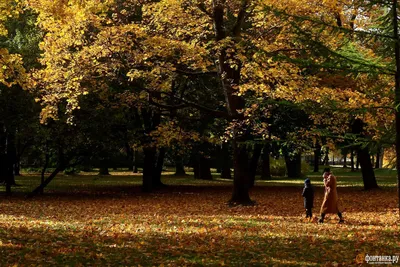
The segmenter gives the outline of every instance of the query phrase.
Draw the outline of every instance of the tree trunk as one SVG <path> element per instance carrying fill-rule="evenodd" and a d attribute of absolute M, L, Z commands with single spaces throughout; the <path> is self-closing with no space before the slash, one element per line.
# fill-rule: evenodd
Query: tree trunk
<path fill-rule="evenodd" d="M 153 174 L 153 188 L 157 189 L 158 188 L 164 187 L 166 186 L 163 182 L 162 184 L 161 178 L 164 162 L 166 150 L 165 148 L 160 148 L 159 151 L 157 159 L 157 162 L 155 170 Z"/>
<path fill-rule="evenodd" d="M 233 143 L 234 163 L 234 184 L 233 193 L 231 198 L 229 202 L 232 205 L 240 204 L 243 205 L 253 205 L 254 203 L 250 198 L 249 194 L 248 167 L 248 159 L 247 148 L 244 146 L 239 146 L 234 139 Z"/>
<path fill-rule="evenodd" d="M 229 145 L 228 143 L 224 143 L 222 144 L 221 155 L 221 176 L 219 177 L 227 179 L 232 179 L 231 170 L 231 157 L 229 153 Z"/>
<path fill-rule="evenodd" d="M 199 160 L 199 176 L 198 178 L 202 180 L 212 180 L 212 177 L 210 167 L 210 160 L 203 155 L 200 155 Z"/>
<path fill-rule="evenodd" d="M 351 172 L 354 172 L 355 171 L 354 160 L 354 150 L 352 147 L 351 152 L 350 162 L 351 166 Z"/>
<path fill-rule="evenodd" d="M 368 149 L 369 148 L 361 148 L 358 150 L 357 157 L 358 159 L 361 167 L 362 177 L 364 185 L 364 189 L 367 190 L 371 189 L 378 188 L 378 186 L 376 180 L 370 155 Z"/>
<path fill-rule="evenodd" d="M 321 154 L 321 147 L 317 142 L 317 144 L 314 151 L 314 167 L 313 172 L 319 172 L 319 165 Z"/>
<path fill-rule="evenodd" d="M 322 165 L 329 165 L 329 148 L 327 148 L 325 152 L 325 155 L 323 160 Z"/>
<path fill-rule="evenodd" d="M 145 192 L 150 192 L 152 191 L 154 187 L 153 180 L 154 171 L 156 166 L 155 162 L 156 158 L 156 148 L 152 147 L 147 147 L 143 149 L 144 155 L 143 177 L 143 182 L 142 191 Z"/>
<path fill-rule="evenodd" d="M 15 136 L 15 131 L 11 131 L 7 133 L 7 142 L 6 147 L 7 145 L 6 151 L 7 155 L 6 156 L 6 182 L 5 180 L 6 186 L 6 193 L 7 195 L 11 194 L 11 186 L 17 184 L 15 183 L 14 170 L 14 165 L 16 161 L 16 157 Z"/>
<path fill-rule="evenodd" d="M 251 158 L 249 165 L 249 174 L 248 172 L 249 180 L 249 186 L 250 188 L 254 186 L 255 182 L 255 178 L 259 160 L 263 146 L 260 144 L 255 144 L 252 157 Z"/>
<path fill-rule="evenodd" d="M 297 178 L 301 177 L 301 155 L 302 154 L 298 153 L 291 157 L 289 155 L 285 154 L 285 161 L 286 165 L 287 173 L 288 178 Z"/>
<path fill-rule="evenodd" d="M 261 176 L 261 180 L 269 180 L 272 178 L 270 168 L 270 145 L 268 144 L 264 146 L 262 156 L 262 163 Z"/>
<path fill-rule="evenodd" d="M 57 174 L 65 169 L 65 167 L 59 165 L 51 174 L 48 178 L 41 183 L 38 187 L 34 189 L 31 193 L 26 196 L 29 198 L 31 198 L 41 192 L 43 192 L 43 189 L 55 178 Z"/>
<path fill-rule="evenodd" d="M 360 164 L 359 157 L 357 154 L 356 161 L 356 171 L 359 171 Z"/>
<path fill-rule="evenodd" d="M 221 47 L 216 55 L 215 62 L 217 63 L 218 75 L 222 84 L 222 90 L 225 97 L 225 102 L 230 120 L 234 119 L 242 122 L 246 118 L 238 111 L 245 107 L 245 100 L 241 96 L 237 94 L 240 83 L 241 73 L 241 62 L 237 58 L 237 52 L 226 52 L 230 49 L 236 51 L 234 43 L 231 48 L 229 44 L 225 46 Z M 232 196 L 230 200 L 230 204 L 241 204 L 245 205 L 254 204 L 250 199 L 249 195 L 248 166 L 248 156 L 246 147 L 239 146 L 239 142 L 246 141 L 249 134 L 241 128 L 240 124 L 236 124 L 233 128 L 232 144 L 234 167 L 234 182 Z M 249 0 L 242 1 L 232 28 L 225 20 L 225 5 L 223 1 L 212 0 L 212 15 L 215 37 L 215 41 L 218 42 L 228 39 L 232 42 L 238 43 L 241 39 L 241 34 L 247 13 L 247 9 L 250 4 Z M 235 64 L 230 63 L 235 61 Z"/>
<path fill-rule="evenodd" d="M 47 169 L 50 157 L 51 156 L 47 153 L 46 152 L 45 158 L 45 162 L 41 172 L 41 184 L 44 184 L 45 180 L 45 173 Z M 41 187 L 39 190 L 40 195 L 41 194 L 44 194 L 44 187 Z"/>
<path fill-rule="evenodd" d="M 183 163 L 183 160 L 181 155 L 176 155 L 175 158 L 175 162 L 176 170 L 174 175 L 177 176 L 185 176 L 186 174 Z"/>
<path fill-rule="evenodd" d="M 110 175 L 108 168 L 108 159 L 104 158 L 103 158 L 100 160 L 99 175 Z"/>
<path fill-rule="evenodd" d="M 376 155 L 375 168 L 377 169 L 381 167 L 381 147 L 379 147 L 378 146 Z"/>
<path fill-rule="evenodd" d="M 14 166 L 14 175 L 17 176 L 21 176 L 20 169 L 20 161 L 21 160 L 17 159 Z"/>
<path fill-rule="evenodd" d="M 138 163 L 139 159 L 138 161 L 139 156 L 138 153 L 139 153 L 137 149 L 134 149 L 133 154 L 133 173 L 137 173 L 139 172 L 138 169 Z"/>

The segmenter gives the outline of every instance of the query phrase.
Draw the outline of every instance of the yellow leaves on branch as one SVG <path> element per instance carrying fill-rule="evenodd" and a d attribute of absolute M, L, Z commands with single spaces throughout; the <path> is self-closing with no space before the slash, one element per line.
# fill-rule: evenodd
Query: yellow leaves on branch
<path fill-rule="evenodd" d="M 4 48 L 0 48 L 0 84 L 3 84 L 9 87 L 13 85 L 18 84 L 25 87 L 26 79 L 26 75 L 21 56 L 17 54 L 9 54 L 8 50 Z"/>
<path fill-rule="evenodd" d="M 157 127 L 157 129 L 150 133 L 157 146 L 162 147 L 171 147 L 176 146 L 181 148 L 186 148 L 186 152 L 190 147 L 193 142 L 200 141 L 200 135 L 196 132 L 186 131 L 179 126 L 172 122 L 168 122 Z"/>

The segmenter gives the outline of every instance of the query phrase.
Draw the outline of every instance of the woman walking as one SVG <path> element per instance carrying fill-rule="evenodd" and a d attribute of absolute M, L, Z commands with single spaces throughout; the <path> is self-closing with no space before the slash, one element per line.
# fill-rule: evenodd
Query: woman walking
<path fill-rule="evenodd" d="M 325 192 L 324 199 L 322 204 L 320 214 L 321 212 L 321 218 L 319 219 L 319 223 L 323 223 L 326 214 L 329 213 L 337 214 L 339 218 L 339 223 L 343 223 L 345 221 L 344 220 L 340 211 L 339 212 L 338 203 L 337 185 L 336 178 L 331 172 L 329 168 L 325 168 L 324 171 L 323 176 L 324 180 Z"/>

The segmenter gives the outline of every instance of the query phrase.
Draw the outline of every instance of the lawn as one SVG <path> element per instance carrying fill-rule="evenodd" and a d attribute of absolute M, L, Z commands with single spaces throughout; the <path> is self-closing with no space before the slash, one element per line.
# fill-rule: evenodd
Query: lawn
<path fill-rule="evenodd" d="M 166 173 L 162 179 L 169 187 L 156 193 L 146 194 L 140 192 L 140 177 L 124 172 L 115 172 L 110 176 L 97 176 L 92 173 L 73 176 L 59 176 L 48 187 L 46 195 L 27 200 L 22 196 L 40 181 L 37 175 L 24 175 L 16 180 L 22 186 L 14 188 L 14 196 L 7 198 L 1 195 L 0 210 L 0 266 L 225 266 L 321 266 L 356 265 L 363 255 L 400 255 L 400 226 L 398 218 L 395 172 L 382 170 L 377 171 L 380 190 L 366 192 L 361 190 L 362 183 L 359 175 L 341 170 L 334 171 L 339 177 L 339 196 L 346 223 L 339 226 L 336 216 L 329 216 L 324 224 L 305 220 L 301 195 L 303 179 L 276 178 L 270 181 L 257 181 L 257 186 L 251 190 L 251 196 L 258 204 L 253 207 L 228 207 L 226 203 L 231 193 L 231 181 L 218 179 L 206 182 L 187 177 L 175 177 Z M 323 198 L 323 189 L 320 175 L 309 174 L 316 187 L 315 217 Z"/>

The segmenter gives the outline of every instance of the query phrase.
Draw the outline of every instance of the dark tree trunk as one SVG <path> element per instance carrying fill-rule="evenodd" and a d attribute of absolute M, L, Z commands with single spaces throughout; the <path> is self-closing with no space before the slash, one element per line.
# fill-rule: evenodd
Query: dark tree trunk
<path fill-rule="evenodd" d="M 343 159 L 343 168 L 347 168 L 347 154 L 348 153 L 344 154 Z"/>
<path fill-rule="evenodd" d="M 45 180 L 45 173 L 47 169 L 50 157 L 51 156 L 47 153 L 46 152 L 45 158 L 45 162 L 41 172 L 41 184 L 44 184 Z M 41 187 L 39 190 L 40 195 L 41 194 L 44 194 L 44 187 Z"/>
<path fill-rule="evenodd" d="M 10 131 L 7 135 L 7 146 L 6 153 L 7 151 L 6 160 L 6 182 L 5 180 L 6 186 L 6 193 L 7 195 L 11 194 L 11 187 L 12 185 L 16 185 L 15 181 L 14 172 L 14 165 L 16 161 L 16 154 L 15 137 L 15 133 L 14 131 Z"/>
<path fill-rule="evenodd" d="M 101 166 L 99 171 L 99 175 L 110 175 L 110 172 L 109 172 L 107 167 L 105 166 Z"/>
<path fill-rule="evenodd" d="M 186 174 L 184 167 L 183 160 L 181 155 L 176 155 L 175 158 L 175 162 L 176 170 L 174 175 L 177 176 L 185 176 Z"/>
<path fill-rule="evenodd" d="M 110 175 L 108 168 L 108 160 L 106 159 L 101 159 L 100 162 L 99 175 Z"/>
<path fill-rule="evenodd" d="M 128 143 L 126 143 L 125 146 L 126 151 L 127 155 L 127 161 L 131 163 L 129 164 L 128 168 L 128 171 L 132 171 L 133 173 L 134 167 L 133 169 L 134 163 L 134 150 L 130 147 Z"/>
<path fill-rule="evenodd" d="M 212 177 L 210 167 L 210 159 L 207 158 L 203 155 L 202 154 L 199 158 L 199 177 L 197 178 L 204 180 L 212 180 Z"/>
<path fill-rule="evenodd" d="M 286 154 L 285 156 L 285 160 L 287 172 L 287 176 L 290 178 L 297 178 L 301 177 L 301 155 L 299 152 L 292 157 Z"/>
<path fill-rule="evenodd" d="M 249 186 L 250 188 L 254 186 L 255 182 L 255 178 L 259 160 L 263 146 L 260 144 L 256 144 L 254 147 L 253 153 L 249 164 L 249 170 L 248 174 L 249 178 Z"/>
<path fill-rule="evenodd" d="M 313 172 L 319 172 L 319 165 L 321 154 L 321 147 L 317 142 L 317 144 L 314 151 L 314 167 Z"/>
<path fill-rule="evenodd" d="M 57 174 L 65 169 L 65 167 L 59 165 L 50 175 L 46 180 L 45 180 L 36 188 L 29 194 L 28 193 L 27 197 L 30 198 L 38 194 L 39 193 L 43 192 L 43 189 L 55 178 Z"/>
<path fill-rule="evenodd" d="M 327 149 L 325 153 L 324 158 L 322 164 L 323 165 L 329 165 L 329 149 Z"/>
<path fill-rule="evenodd" d="M 378 146 L 376 155 L 375 168 L 377 169 L 381 167 L 381 150 L 382 150 L 380 146 L 379 148 Z"/>
<path fill-rule="evenodd" d="M 138 169 L 139 156 L 138 153 L 139 153 L 137 149 L 134 149 L 133 154 L 133 173 L 137 173 L 139 172 Z"/>
<path fill-rule="evenodd" d="M 250 199 L 249 192 L 248 169 L 248 157 L 247 148 L 244 146 L 238 146 L 234 139 L 232 146 L 233 146 L 234 170 L 234 187 L 232 196 L 229 202 L 232 205 L 238 204 L 247 205 L 252 205 L 255 203 Z"/>
<path fill-rule="evenodd" d="M 371 189 L 378 188 L 378 186 L 376 180 L 370 155 L 368 149 L 369 148 L 362 148 L 358 150 L 357 157 L 359 161 L 361 167 L 362 177 L 364 185 L 364 189 L 367 190 Z"/>
<path fill-rule="evenodd" d="M 165 187 L 165 185 L 166 184 L 162 183 L 161 178 L 164 162 L 166 150 L 165 148 L 160 148 L 159 151 L 157 159 L 157 162 L 155 170 L 153 174 L 153 188 L 158 188 Z"/>
<path fill-rule="evenodd" d="M 144 155 L 143 177 L 143 184 L 142 191 L 145 192 L 150 192 L 153 190 L 154 186 L 153 181 L 153 177 L 156 165 L 156 148 L 152 147 L 147 147 L 143 149 Z"/>
<path fill-rule="evenodd" d="M 357 154 L 356 161 L 356 171 L 359 171 L 360 165 L 360 163 L 358 155 Z"/>
<path fill-rule="evenodd" d="M 375 188 L 378 188 L 371 159 L 371 158 L 368 147 L 358 146 L 357 149 L 357 170 L 360 163 L 363 182 L 364 184 L 364 189 L 367 190 Z M 353 122 L 352 129 L 352 133 L 360 135 L 360 137 L 365 137 L 363 132 L 363 128 L 365 124 L 361 119 L 357 119 Z"/>
<path fill-rule="evenodd" d="M 350 162 L 351 166 L 351 172 L 354 172 L 355 171 L 354 156 L 354 150 L 352 147 L 351 152 Z"/>
<path fill-rule="evenodd" d="M 14 170 L 14 175 L 17 176 L 21 176 L 20 169 L 20 161 L 18 158 L 16 162 L 15 161 Z"/>
<path fill-rule="evenodd" d="M 261 175 L 261 179 L 264 180 L 269 180 L 273 177 L 271 176 L 270 163 L 270 145 L 268 144 L 264 146 L 262 156 L 262 162 Z"/>
<path fill-rule="evenodd" d="M 246 118 L 238 111 L 245 107 L 245 100 L 237 94 L 241 76 L 241 65 L 240 61 L 236 59 L 237 52 L 226 52 L 231 48 L 229 44 L 218 51 L 216 60 L 218 63 L 218 75 L 222 84 L 222 90 L 225 97 L 225 101 L 229 117 L 229 119 L 236 119 L 240 121 Z M 232 145 L 234 166 L 234 181 L 232 197 L 229 202 L 232 204 L 241 204 L 245 205 L 254 204 L 250 199 L 249 195 L 248 166 L 248 156 L 246 147 L 239 146 L 239 142 L 247 141 L 247 131 L 243 131 L 238 124 L 233 127 Z M 217 42 L 222 41 L 228 38 L 234 42 L 240 42 L 242 29 L 245 21 L 247 10 L 251 2 L 247 0 L 242 2 L 237 14 L 235 21 L 232 28 L 225 20 L 226 7 L 223 1 L 213 1 L 212 16 L 214 27 L 215 39 Z M 230 61 L 236 62 L 234 67 Z M 235 48 L 235 43 L 232 47 Z"/>
<path fill-rule="evenodd" d="M 227 179 L 232 179 L 231 170 L 231 156 L 229 153 L 229 145 L 228 143 L 224 143 L 222 144 L 221 155 L 221 176 L 219 177 Z"/>

